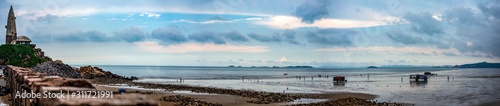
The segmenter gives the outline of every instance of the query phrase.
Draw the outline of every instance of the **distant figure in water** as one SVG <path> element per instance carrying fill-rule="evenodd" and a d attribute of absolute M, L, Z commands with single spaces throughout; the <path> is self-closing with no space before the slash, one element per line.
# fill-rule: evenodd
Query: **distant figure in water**
<path fill-rule="evenodd" d="M 121 93 L 126 93 L 126 89 L 122 88 L 119 88 L 118 92 Z"/>
<path fill-rule="evenodd" d="M 449 80 L 449 76 L 447 76 L 448 82 Z"/>
<path fill-rule="evenodd" d="M 311 80 L 313 80 L 313 77 L 311 77 Z"/>

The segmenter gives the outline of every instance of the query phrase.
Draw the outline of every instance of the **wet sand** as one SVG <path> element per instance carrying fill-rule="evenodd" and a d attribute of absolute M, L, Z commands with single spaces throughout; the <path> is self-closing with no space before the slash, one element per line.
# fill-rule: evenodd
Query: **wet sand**
<path fill-rule="evenodd" d="M 256 105 L 271 106 L 286 105 L 290 105 L 290 103 L 280 103 L 260 104 L 248 103 L 247 101 L 257 100 L 256 98 L 252 98 L 244 97 L 233 95 L 209 94 L 183 93 L 175 93 L 167 91 L 156 90 L 138 89 L 134 89 L 126 88 L 127 92 L 141 93 L 147 95 L 151 98 L 157 100 L 159 104 L 163 106 L 168 106 L 173 105 L 176 103 L 174 102 L 169 102 L 161 101 L 160 99 L 166 96 L 179 95 L 193 98 L 197 100 L 204 101 L 211 103 L 218 103 L 223 105 L 234 106 L 232 105 L 245 106 L 251 106 Z M 312 94 L 302 94 L 304 95 L 308 95 L 317 99 L 327 99 L 331 101 L 334 101 L 343 98 L 353 97 L 358 98 L 370 100 L 375 98 L 378 96 L 374 95 L 361 93 L 343 92 L 334 92 L 334 93 Z M 116 91 L 119 89 L 116 87 L 112 87 L 101 85 L 95 85 L 97 89 L 102 90 L 107 90 Z"/>

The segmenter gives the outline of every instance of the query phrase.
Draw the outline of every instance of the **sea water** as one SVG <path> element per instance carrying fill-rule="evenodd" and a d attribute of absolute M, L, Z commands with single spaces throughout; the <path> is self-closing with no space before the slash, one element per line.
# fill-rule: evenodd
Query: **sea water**
<path fill-rule="evenodd" d="M 287 93 L 317 93 L 340 92 L 356 92 L 373 94 L 378 95 L 377 101 L 410 103 L 418 105 L 479 105 L 496 101 L 500 101 L 500 69 L 470 69 L 448 68 L 419 68 L 371 69 L 361 68 L 339 69 L 303 68 L 257 68 L 215 67 L 194 67 L 172 66 L 98 66 L 103 69 L 124 76 L 136 76 L 142 78 L 136 82 L 171 84 L 177 84 L 195 86 L 213 87 L 231 89 L 245 89 L 259 91 Z M 409 79 L 409 75 L 414 74 L 422 74 L 425 72 L 430 72 L 438 74 L 429 77 L 428 81 L 414 81 Z M 348 81 L 341 84 L 332 82 L 333 76 L 345 76 Z"/>

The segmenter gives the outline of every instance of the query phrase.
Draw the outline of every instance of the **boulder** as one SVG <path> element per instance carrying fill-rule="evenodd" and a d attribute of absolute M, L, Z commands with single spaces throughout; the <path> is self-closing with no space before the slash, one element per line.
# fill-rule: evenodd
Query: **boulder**
<path fill-rule="evenodd" d="M 84 78 L 88 79 L 103 78 L 120 79 L 131 80 L 135 80 L 140 79 L 134 76 L 130 77 L 131 78 L 121 76 L 108 71 L 104 71 L 104 70 L 98 67 L 93 67 L 89 65 L 90 66 L 83 66 L 75 70 Z"/>

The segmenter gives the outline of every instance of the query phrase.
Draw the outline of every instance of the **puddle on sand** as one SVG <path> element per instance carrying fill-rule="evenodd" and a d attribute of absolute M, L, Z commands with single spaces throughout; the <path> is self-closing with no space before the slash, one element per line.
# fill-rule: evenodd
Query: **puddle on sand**
<path fill-rule="evenodd" d="M 301 104 L 314 103 L 326 101 L 328 101 L 328 99 L 320 99 L 306 98 L 303 98 L 295 100 L 292 102 L 289 103 L 292 104 Z"/>
<path fill-rule="evenodd" d="M 218 94 L 208 93 L 198 93 L 190 91 L 183 91 L 177 90 L 179 91 L 172 91 L 172 93 L 177 94 L 183 94 L 198 95 L 216 95 Z"/>

